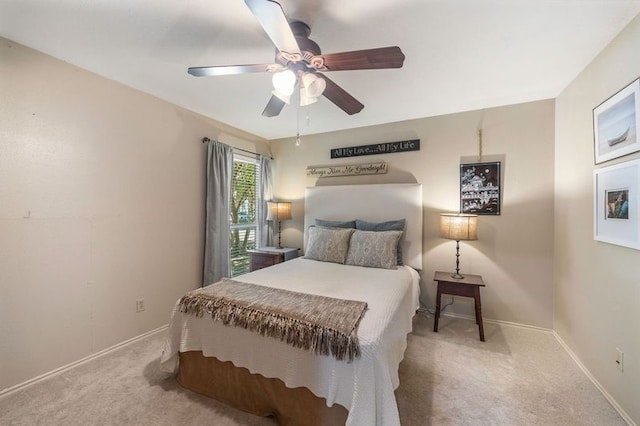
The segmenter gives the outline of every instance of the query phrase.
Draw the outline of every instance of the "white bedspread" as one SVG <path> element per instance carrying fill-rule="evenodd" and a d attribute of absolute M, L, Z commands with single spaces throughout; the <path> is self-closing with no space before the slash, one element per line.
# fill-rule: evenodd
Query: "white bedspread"
<path fill-rule="evenodd" d="M 353 362 L 337 361 L 334 357 L 317 355 L 241 328 L 225 326 L 206 316 L 201 318 L 181 313 L 176 305 L 174 309 L 161 359 L 162 368 L 170 373 L 176 371 L 178 366 L 178 352 L 202 351 L 205 356 L 213 356 L 222 361 L 232 361 L 234 365 L 271 378 L 279 378 L 290 388 L 305 386 L 318 396 L 326 398 L 328 406 L 338 403 L 350 410 L 346 425 L 400 425 L 394 391 L 399 385 L 398 369 L 408 342 L 406 336 L 412 330 L 412 318 L 419 305 L 419 277 L 417 272 L 408 266 L 400 266 L 395 270 L 389 270 L 342 265 L 299 258 L 238 277 L 240 281 L 338 298 L 364 301 L 368 303 L 368 308 L 359 326 L 358 334 L 362 355 Z"/>

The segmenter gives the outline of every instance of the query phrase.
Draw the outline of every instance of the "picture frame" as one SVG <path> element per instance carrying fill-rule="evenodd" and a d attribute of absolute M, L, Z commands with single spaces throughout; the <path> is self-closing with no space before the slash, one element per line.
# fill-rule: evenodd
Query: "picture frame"
<path fill-rule="evenodd" d="M 640 250 L 640 209 L 638 205 L 640 186 L 640 159 L 637 159 L 594 170 L 594 239 L 599 241 Z"/>
<path fill-rule="evenodd" d="M 500 215 L 501 205 L 501 162 L 480 162 L 478 163 L 469 163 L 460 165 L 460 212 L 466 214 L 489 215 Z"/>
<path fill-rule="evenodd" d="M 594 160 L 597 164 L 629 154 L 640 150 L 640 139 L 637 134 L 640 127 L 640 79 L 637 79 L 593 109 L 594 145 Z"/>

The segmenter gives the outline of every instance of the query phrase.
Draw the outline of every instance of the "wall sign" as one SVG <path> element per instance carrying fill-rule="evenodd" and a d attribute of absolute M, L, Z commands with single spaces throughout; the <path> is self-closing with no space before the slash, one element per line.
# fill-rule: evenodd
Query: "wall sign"
<path fill-rule="evenodd" d="M 420 150 L 420 139 L 412 140 L 375 144 L 356 146 L 352 147 L 336 148 L 330 150 L 330 156 L 332 159 L 337 158 L 381 154 L 395 153 Z"/>
<path fill-rule="evenodd" d="M 331 166 L 311 166 L 307 167 L 307 176 L 316 177 L 354 176 L 358 175 L 387 174 L 387 162 L 377 162 L 375 163 L 370 163 L 349 165 Z"/>

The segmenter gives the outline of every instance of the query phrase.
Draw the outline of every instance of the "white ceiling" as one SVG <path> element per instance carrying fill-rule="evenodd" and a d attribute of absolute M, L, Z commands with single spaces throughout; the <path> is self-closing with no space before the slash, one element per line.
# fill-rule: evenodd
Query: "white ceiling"
<path fill-rule="evenodd" d="M 327 53 L 399 45 L 407 57 L 402 69 L 332 72 L 327 75 L 365 105 L 364 111 L 350 117 L 324 97 L 317 104 L 299 108 L 300 134 L 317 133 L 556 97 L 640 10 L 640 0 L 281 0 L 282 7 L 289 18 L 305 20 L 312 28 L 311 38 Z M 273 63 L 274 47 L 242 0 L 0 0 L 0 35 L 119 82 L 266 139 L 288 137 L 296 134 L 296 107 L 287 105 L 279 117 L 267 118 L 260 116 L 272 91 L 269 73 L 194 78 L 186 73 L 188 66 Z"/>

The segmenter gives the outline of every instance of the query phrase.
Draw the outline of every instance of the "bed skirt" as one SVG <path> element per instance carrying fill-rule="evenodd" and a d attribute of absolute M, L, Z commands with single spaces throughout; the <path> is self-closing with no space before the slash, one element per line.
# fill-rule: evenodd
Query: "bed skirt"
<path fill-rule="evenodd" d="M 195 392 L 212 398 L 238 409 L 261 416 L 274 416 L 280 425 L 285 426 L 291 425 L 314 426 L 344 425 L 349 411 L 341 405 L 335 404 L 331 407 L 326 406 L 326 400 L 315 395 L 307 388 L 301 387 L 292 389 L 285 386 L 284 382 L 276 378 L 266 378 L 262 375 L 250 373 L 248 369 L 234 366 L 232 362 L 222 362 L 213 357 L 204 357 L 201 351 L 179 352 L 179 370 L 177 378 L 180 385 Z"/>

